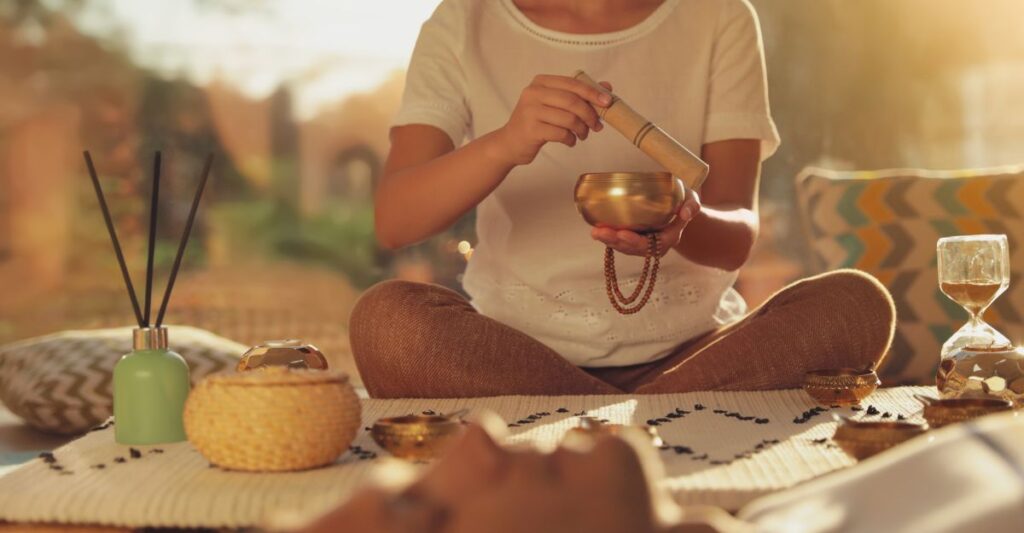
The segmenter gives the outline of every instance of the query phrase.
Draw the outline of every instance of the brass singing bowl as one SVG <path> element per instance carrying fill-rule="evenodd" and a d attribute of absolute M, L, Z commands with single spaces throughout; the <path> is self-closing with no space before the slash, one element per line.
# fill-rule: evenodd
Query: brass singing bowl
<path fill-rule="evenodd" d="M 923 410 L 923 415 L 931 427 L 940 427 L 977 418 L 986 415 L 1013 410 L 1013 405 L 1010 401 L 998 398 L 970 398 L 934 399 L 918 396 L 919 401 L 925 404 Z"/>
<path fill-rule="evenodd" d="M 848 419 L 844 419 L 834 433 L 833 441 L 849 455 L 858 460 L 862 460 L 881 452 L 928 431 L 928 426 L 904 422 L 888 421 L 881 421 L 861 422 Z"/>
<path fill-rule="evenodd" d="M 449 442 L 461 432 L 464 426 L 460 418 L 445 416 L 410 415 L 380 419 L 371 427 L 371 436 L 376 443 L 394 456 L 403 459 L 421 461 L 438 457 Z"/>
<path fill-rule="evenodd" d="M 844 406 L 857 404 L 876 390 L 880 384 L 880 380 L 874 370 L 870 369 L 838 368 L 839 369 L 818 370 L 805 373 L 803 388 L 814 400 L 823 405 L 840 405 Z"/>
<path fill-rule="evenodd" d="M 610 172 L 606 173 L 587 173 L 580 176 L 575 187 L 574 196 L 577 208 L 587 223 L 594 226 L 628 230 L 640 233 L 657 231 L 672 223 L 685 198 L 685 187 L 681 180 L 667 172 Z"/>

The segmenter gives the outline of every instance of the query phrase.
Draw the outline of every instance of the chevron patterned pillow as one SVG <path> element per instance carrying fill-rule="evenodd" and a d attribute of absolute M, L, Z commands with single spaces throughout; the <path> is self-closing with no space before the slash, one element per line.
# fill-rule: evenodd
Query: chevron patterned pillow
<path fill-rule="evenodd" d="M 893 346 L 879 373 L 886 384 L 933 384 L 942 344 L 968 319 L 965 311 L 938 291 L 935 242 L 941 237 L 959 234 L 995 233 L 1008 235 L 1011 257 L 1011 285 L 985 314 L 985 319 L 1016 343 L 1024 341 L 1024 210 L 1024 166 L 994 169 L 951 171 L 896 170 L 839 172 L 807 167 L 796 179 L 797 200 L 818 269 L 857 268 L 871 273 L 890 289 L 897 306 L 898 322 Z"/>
<path fill-rule="evenodd" d="M 69 331 L 21 341 L 0 347 L 0 400 L 14 413 L 39 430 L 62 434 L 82 433 L 100 424 L 112 415 L 112 375 L 114 367 L 121 356 L 131 350 L 132 328 L 115 328 L 97 330 Z M 182 355 L 189 365 L 193 383 L 209 374 L 234 367 L 246 347 L 203 330 L 184 326 L 168 326 L 171 349 Z"/>

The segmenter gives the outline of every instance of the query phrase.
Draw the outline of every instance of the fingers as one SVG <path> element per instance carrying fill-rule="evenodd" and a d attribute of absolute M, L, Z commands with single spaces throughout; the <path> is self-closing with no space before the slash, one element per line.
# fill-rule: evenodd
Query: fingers
<path fill-rule="evenodd" d="M 598 89 L 578 80 L 564 76 L 546 75 L 539 75 L 534 78 L 534 84 L 570 92 L 574 93 L 594 105 L 605 107 L 611 104 L 612 97 Z"/>
<path fill-rule="evenodd" d="M 548 107 L 561 109 L 571 113 L 582 121 L 590 128 L 599 131 L 603 128 L 596 110 L 583 99 L 573 93 L 562 90 L 543 87 L 537 89 L 537 95 L 541 103 Z"/>
<path fill-rule="evenodd" d="M 702 205 L 700 200 L 699 193 L 693 190 L 687 189 L 687 193 L 682 207 L 679 212 L 679 217 L 688 222 L 699 213 Z"/>
<path fill-rule="evenodd" d="M 563 109 L 545 106 L 541 113 L 540 121 L 572 131 L 580 140 L 585 140 L 589 133 L 590 129 L 587 124 L 576 115 Z"/>
<path fill-rule="evenodd" d="M 576 146 L 577 138 L 572 132 L 564 128 L 545 123 L 539 123 L 536 125 L 541 140 L 549 142 L 558 142 L 570 147 Z"/>
<path fill-rule="evenodd" d="M 592 228 L 592 238 L 621 253 L 636 256 L 647 256 L 650 245 L 648 236 L 625 230 L 616 230 L 609 228 Z M 662 257 L 671 249 L 678 240 L 678 233 L 673 240 L 670 233 L 662 231 L 659 235 L 657 255 Z"/>

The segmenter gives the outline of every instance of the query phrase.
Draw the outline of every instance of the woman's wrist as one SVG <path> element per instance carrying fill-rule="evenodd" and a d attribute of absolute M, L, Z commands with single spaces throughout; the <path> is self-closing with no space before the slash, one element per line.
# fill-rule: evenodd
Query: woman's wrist
<path fill-rule="evenodd" d="M 505 134 L 504 126 L 486 134 L 477 139 L 484 157 L 504 174 L 510 171 L 518 165 L 513 155 L 508 148 L 509 144 L 504 138 Z"/>

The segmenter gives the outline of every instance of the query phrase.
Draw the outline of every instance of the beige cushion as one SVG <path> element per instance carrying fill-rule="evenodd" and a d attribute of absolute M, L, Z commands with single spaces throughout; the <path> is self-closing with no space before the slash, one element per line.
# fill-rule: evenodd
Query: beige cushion
<path fill-rule="evenodd" d="M 132 327 L 64 332 L 21 341 L 0 347 L 0 399 L 9 409 L 35 428 L 48 432 L 67 434 L 81 433 L 103 422 L 112 415 L 112 371 L 120 357 L 131 350 Z M 245 346 L 200 329 L 183 326 L 169 326 L 170 349 L 182 355 L 189 364 L 193 383 L 211 373 L 232 368 L 245 350 Z"/>
<path fill-rule="evenodd" d="M 1011 257 L 1011 282 L 1009 290 L 998 299 L 984 318 L 1015 342 L 1024 341 L 1024 166 L 995 169 L 948 171 L 899 170 L 838 172 L 814 168 L 805 169 L 796 180 L 797 199 L 818 270 L 857 268 L 875 275 L 891 292 L 896 303 L 898 322 L 893 347 L 879 373 L 886 384 L 933 384 L 942 344 L 966 322 L 968 314 L 938 291 L 936 263 L 936 239 L 957 234 L 995 233 L 1008 235 Z"/>

